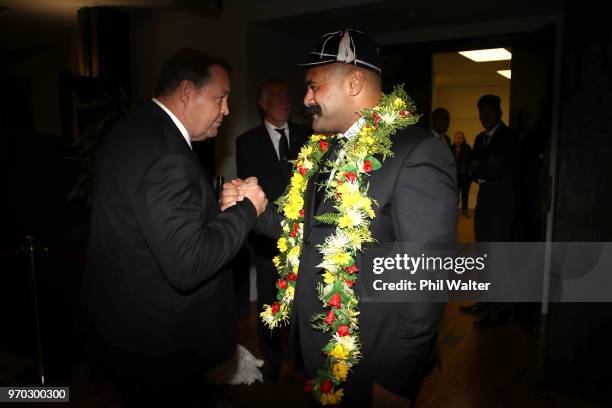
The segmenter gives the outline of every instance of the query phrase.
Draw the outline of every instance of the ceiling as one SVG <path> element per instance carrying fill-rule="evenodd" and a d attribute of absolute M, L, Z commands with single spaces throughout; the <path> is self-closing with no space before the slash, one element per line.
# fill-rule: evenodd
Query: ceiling
<path fill-rule="evenodd" d="M 560 12 L 563 3 L 556 0 L 515 0 L 511 2 L 492 0 L 465 0 L 461 2 L 445 0 L 310 0 L 306 1 L 288 0 L 0 0 L 0 48 L 11 49 L 40 45 L 60 38 L 64 39 L 76 26 L 76 10 L 88 6 L 105 6 L 124 9 L 134 12 L 147 9 L 170 8 L 190 13 L 205 14 L 207 9 L 218 7 L 225 13 L 236 16 L 246 22 L 272 25 L 282 31 L 301 33 L 307 38 L 312 38 L 313 32 L 320 33 L 341 26 L 359 28 L 374 34 L 410 29 L 514 18 Z"/>
<path fill-rule="evenodd" d="M 474 62 L 455 52 L 453 53 L 434 54 L 433 59 L 433 69 L 434 85 L 443 87 L 466 86 L 509 85 L 509 80 L 495 72 L 498 70 L 507 69 L 511 69 L 511 61 Z"/>

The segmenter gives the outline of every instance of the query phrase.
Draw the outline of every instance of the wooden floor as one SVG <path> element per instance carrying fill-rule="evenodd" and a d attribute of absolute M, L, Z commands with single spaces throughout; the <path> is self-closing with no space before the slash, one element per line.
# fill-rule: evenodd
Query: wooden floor
<path fill-rule="evenodd" d="M 431 373 L 424 383 L 416 405 L 419 408 L 541 407 L 552 408 L 577 407 L 592 408 L 604 406 L 579 400 L 567 395 L 553 394 L 538 388 L 538 336 L 531 334 L 516 322 L 494 328 L 475 330 L 472 325 L 473 317 L 461 314 L 457 303 L 452 303 L 447 306 L 441 326 L 439 340 L 442 362 L 442 368 Z M 272 384 L 256 383 L 250 386 L 233 386 L 220 390 L 219 407 L 287 407 L 292 408 L 311 407 L 307 395 L 302 391 L 304 376 L 302 372 L 286 364 L 282 371 L 283 377 L 280 382 Z M 85 367 L 77 368 L 64 386 L 70 386 L 71 407 L 120 407 L 120 398 L 112 385 L 102 379 L 92 379 Z M 32 366 L 32 362 L 24 358 L 0 352 L 0 385 L 15 384 L 15 376 L 26 367 Z M 253 352 L 257 356 L 261 356 L 256 333 L 256 309 L 252 303 L 249 316 L 240 321 L 239 342 Z M 472 218 L 459 217 L 459 240 L 465 242 L 473 241 Z M 37 403 L 36 407 L 45 406 Z"/>
<path fill-rule="evenodd" d="M 424 382 L 416 404 L 416 408 L 465 408 L 516 407 L 527 408 L 604 407 L 600 404 L 585 402 L 570 396 L 549 393 L 537 387 L 538 379 L 538 337 L 516 322 L 495 328 L 475 329 L 472 324 L 474 318 L 459 312 L 460 303 L 449 303 L 444 314 L 439 337 L 442 365 L 441 370 L 433 371 Z M 256 384 L 251 386 L 231 387 L 226 390 L 223 397 L 228 406 L 251 407 L 311 407 L 302 390 L 304 375 L 286 364 L 283 368 L 284 379 L 278 384 Z M 240 342 L 256 355 L 261 356 L 255 332 L 255 310 L 253 304 L 250 316 L 242 321 L 240 327 Z M 459 217 L 458 238 L 460 242 L 474 242 L 473 212 L 466 217 Z"/>

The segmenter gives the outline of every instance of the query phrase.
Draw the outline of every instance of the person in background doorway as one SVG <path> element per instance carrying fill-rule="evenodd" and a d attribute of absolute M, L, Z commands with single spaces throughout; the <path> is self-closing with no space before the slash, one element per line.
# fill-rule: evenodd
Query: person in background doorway
<path fill-rule="evenodd" d="M 471 180 L 468 174 L 472 151 L 470 147 L 465 140 L 465 136 L 463 132 L 457 132 L 454 136 L 454 142 L 451 147 L 454 154 L 457 170 L 458 196 L 461 206 L 462 216 L 469 217 L 468 209 L 469 189 L 470 191 Z"/>
<path fill-rule="evenodd" d="M 450 138 L 447 134 L 448 129 L 450 124 L 450 115 L 447 109 L 441 107 L 437 107 L 432 113 L 432 125 L 431 132 L 432 136 L 438 139 L 445 141 L 450 148 L 451 146 L 451 142 Z"/>

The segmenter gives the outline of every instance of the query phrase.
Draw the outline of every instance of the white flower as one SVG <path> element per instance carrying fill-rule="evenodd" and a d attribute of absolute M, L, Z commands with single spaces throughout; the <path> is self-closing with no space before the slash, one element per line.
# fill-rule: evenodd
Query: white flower
<path fill-rule="evenodd" d="M 343 232 L 339 231 L 339 232 L 326 238 L 324 246 L 322 250 L 325 256 L 330 256 L 340 251 L 345 249 L 350 242 L 350 240 Z"/>
<path fill-rule="evenodd" d="M 382 121 L 387 124 L 391 124 L 395 121 L 397 117 L 395 113 L 389 112 L 385 112 L 380 116 Z"/>
<path fill-rule="evenodd" d="M 341 336 L 336 333 L 333 337 L 335 342 L 341 345 L 349 354 L 355 353 L 355 357 L 359 355 L 359 351 L 357 345 L 356 336 L 352 335 L 345 336 Z"/>

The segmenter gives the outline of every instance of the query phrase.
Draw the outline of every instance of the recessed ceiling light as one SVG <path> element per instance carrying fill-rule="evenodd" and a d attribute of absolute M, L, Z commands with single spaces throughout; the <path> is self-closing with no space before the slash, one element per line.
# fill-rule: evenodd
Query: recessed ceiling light
<path fill-rule="evenodd" d="M 511 70 L 498 70 L 497 73 L 509 79 L 511 79 Z"/>
<path fill-rule="evenodd" d="M 478 62 L 498 61 L 507 60 L 511 60 L 512 54 L 504 48 L 498 48 L 494 49 L 488 49 L 465 51 L 460 51 L 459 54 L 473 61 Z"/>

